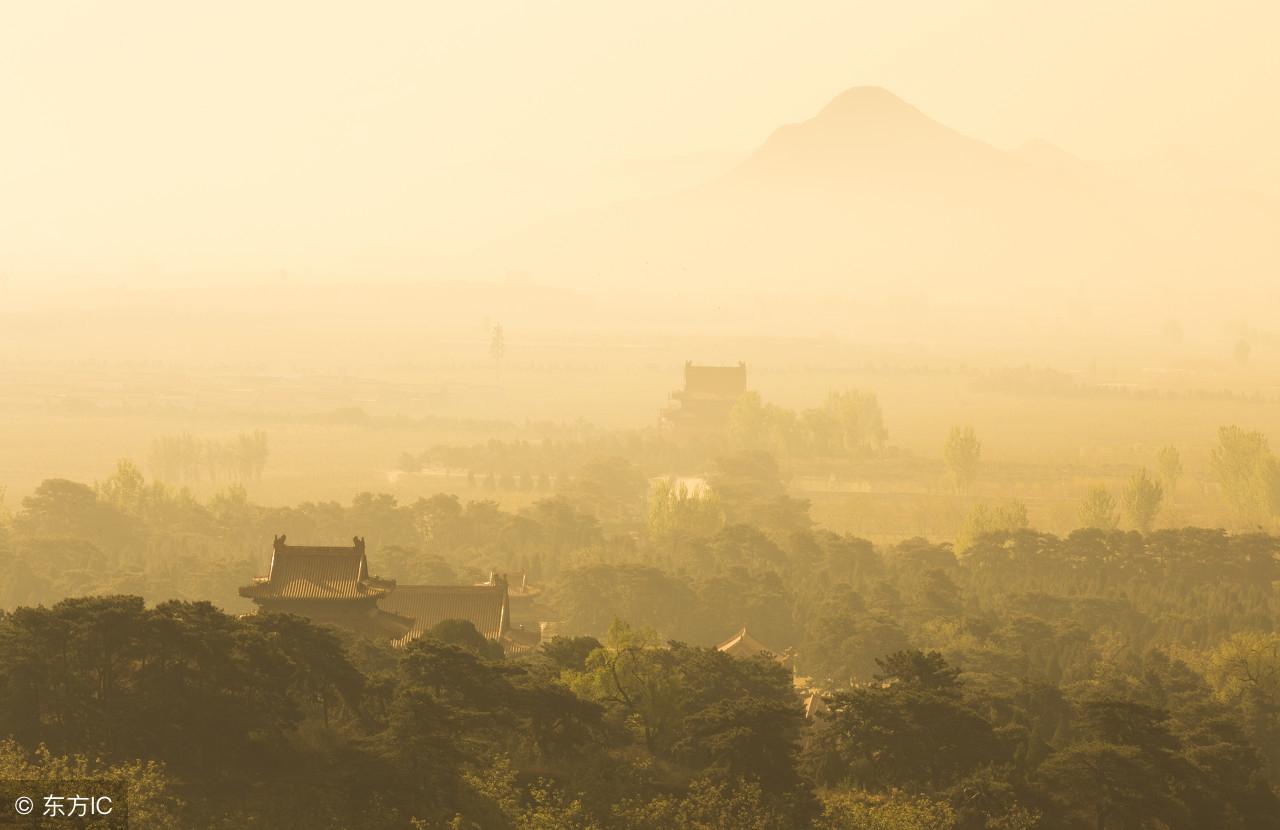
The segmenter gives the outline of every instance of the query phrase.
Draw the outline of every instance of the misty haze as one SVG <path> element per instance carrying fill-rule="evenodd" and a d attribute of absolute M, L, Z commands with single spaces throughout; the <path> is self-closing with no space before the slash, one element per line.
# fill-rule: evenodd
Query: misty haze
<path fill-rule="evenodd" d="M 1088 3 L 1058 10 L 1003 0 L 915 4 L 545 4 L 444 8 L 430 4 L 74 2 L 12 6 L 0 18 L 0 542 L 0 826 L 229 830 L 1172 830 L 1280 828 L 1280 453 L 1280 107 L 1280 6 L 1255 2 Z"/>

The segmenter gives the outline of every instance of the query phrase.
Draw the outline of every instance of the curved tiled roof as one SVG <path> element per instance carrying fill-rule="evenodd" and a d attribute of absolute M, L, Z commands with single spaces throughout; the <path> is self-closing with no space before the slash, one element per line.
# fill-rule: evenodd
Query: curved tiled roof
<path fill-rule="evenodd" d="M 521 627 L 508 630 L 501 639 L 505 655 L 516 655 L 532 653 L 541 643 L 540 633 L 536 630 L 531 630 Z"/>
<path fill-rule="evenodd" d="M 241 595 L 253 599 L 341 600 L 383 596 L 394 583 L 374 578 L 369 575 L 363 543 L 350 547 L 290 546 L 277 539 L 268 576 L 255 579 L 253 584 L 240 589 Z"/>
<path fill-rule="evenodd" d="M 506 584 L 467 586 L 399 586 L 379 600 L 379 608 L 414 620 L 412 628 L 399 642 L 403 644 L 421 636 L 427 631 L 444 620 L 457 619 L 470 621 L 483 636 L 494 641 L 499 641 L 509 628 L 509 603 Z"/>
<path fill-rule="evenodd" d="M 777 659 L 782 658 L 783 654 L 772 649 L 757 640 L 749 634 L 745 626 L 731 637 L 716 646 L 717 650 L 738 658 L 748 658 L 763 654 L 767 654 Z"/>

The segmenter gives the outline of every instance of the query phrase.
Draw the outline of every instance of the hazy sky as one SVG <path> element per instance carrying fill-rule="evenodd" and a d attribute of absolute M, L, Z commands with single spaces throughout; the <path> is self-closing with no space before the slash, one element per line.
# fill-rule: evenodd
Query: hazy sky
<path fill-rule="evenodd" d="M 602 174 L 623 159 L 677 157 L 708 150 L 750 151 L 778 124 L 808 117 L 839 91 L 853 85 L 883 85 L 949 126 L 1007 148 L 1037 136 L 1093 160 L 1184 159 L 1228 182 L 1276 192 L 1279 188 L 1280 3 L 1257 0 L 1044 3 L 1010 0 L 915 2 L 597 2 L 471 3 L 224 0 L 218 3 L 6 0 L 0 15 L 0 276 L 23 282 L 32 275 L 82 273 L 109 279 L 171 279 L 193 274 L 380 271 L 408 277 L 421 250 L 475 240 L 541 214 L 627 191 L 628 183 Z"/>

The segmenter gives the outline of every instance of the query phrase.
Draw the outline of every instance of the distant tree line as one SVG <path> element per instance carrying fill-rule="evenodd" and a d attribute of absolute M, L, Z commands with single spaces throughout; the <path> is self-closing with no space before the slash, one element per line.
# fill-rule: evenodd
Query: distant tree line
<path fill-rule="evenodd" d="M 831 392 L 819 407 L 796 411 L 764 402 L 757 392 L 747 392 L 732 410 L 727 431 L 727 444 L 730 449 L 767 451 L 781 458 L 838 458 L 871 454 L 884 449 L 888 434 L 880 406 L 874 394 L 857 390 Z"/>
<path fill-rule="evenodd" d="M 724 434 L 679 438 L 659 428 L 599 431 L 580 425 L 571 429 L 551 429 L 539 424 L 540 438 L 503 441 L 495 439 L 470 445 L 438 445 L 421 452 L 402 452 L 396 464 L 401 471 L 414 473 L 429 469 L 466 473 L 470 481 L 494 490 L 527 491 L 556 486 L 578 468 L 603 458 L 620 458 L 637 466 L 647 475 L 665 475 L 674 470 L 692 470 L 709 467 L 718 456 L 741 451 L 764 451 L 787 463 L 813 464 L 873 456 L 885 450 L 888 434 L 876 396 L 856 389 L 831 393 L 819 407 L 797 411 L 765 403 L 757 393 L 748 391 L 732 409 Z"/>
<path fill-rule="evenodd" d="M 242 483 L 260 480 L 269 455 L 267 436 L 262 430 L 241 433 L 230 440 L 199 439 L 187 433 L 157 438 L 151 443 L 150 460 L 155 476 L 162 481 L 177 484 L 219 483 L 224 481 Z"/>

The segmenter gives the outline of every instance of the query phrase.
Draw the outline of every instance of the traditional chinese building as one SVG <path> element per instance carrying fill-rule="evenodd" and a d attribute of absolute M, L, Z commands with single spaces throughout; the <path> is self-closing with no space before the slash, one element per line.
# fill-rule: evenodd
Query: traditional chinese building
<path fill-rule="evenodd" d="M 495 573 L 487 583 L 479 585 L 431 585 L 399 586 L 378 601 L 381 608 L 398 616 L 412 620 L 409 630 L 394 641 L 400 647 L 422 636 L 433 627 L 446 620 L 465 620 L 471 622 L 479 633 L 491 641 L 500 643 L 507 654 L 523 653 L 536 648 L 540 641 L 536 627 L 529 629 L 512 623 L 510 590 L 507 577 Z"/>
<path fill-rule="evenodd" d="M 526 627 L 538 629 L 541 622 L 555 617 L 555 613 L 545 602 L 542 589 L 528 581 L 528 573 L 518 572 L 510 575 L 509 584 L 509 595 L 511 624 L 513 628 Z"/>
<path fill-rule="evenodd" d="M 512 603 L 506 575 L 493 574 L 487 583 L 476 585 L 420 585 L 398 586 L 394 580 L 370 576 L 363 539 L 357 536 L 349 547 L 291 546 L 283 535 L 275 538 L 269 574 L 240 589 L 241 596 L 251 599 L 261 612 L 294 614 L 404 646 L 445 620 L 469 620 L 486 639 L 500 643 L 507 654 L 525 653 L 537 647 L 541 640 L 536 620 L 512 621 Z M 518 594 L 527 612 L 532 613 L 532 599 L 538 593 L 522 581 Z"/>
<path fill-rule="evenodd" d="M 739 659 L 748 659 L 762 655 L 767 655 L 776 659 L 783 657 L 783 653 L 769 647 L 765 645 L 750 635 L 745 626 L 732 636 L 716 646 L 717 650 Z"/>
<path fill-rule="evenodd" d="M 332 624 L 371 636 L 399 638 L 411 628 L 412 619 L 397 616 L 379 608 L 378 602 L 395 589 L 395 581 L 370 576 L 363 538 L 355 537 L 351 547 L 293 546 L 287 544 L 285 535 L 274 538 L 272 557 L 268 575 L 256 578 L 251 585 L 240 588 L 241 596 L 251 599 L 263 612 L 296 614 L 320 623 Z"/>
<path fill-rule="evenodd" d="M 741 362 L 736 366 L 700 366 L 687 361 L 684 367 L 684 388 L 671 393 L 671 403 L 662 413 L 662 422 L 679 433 L 696 435 L 722 431 L 727 426 L 731 410 L 746 391 L 746 364 Z"/>

